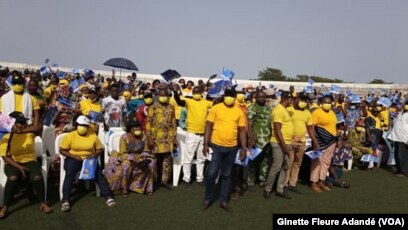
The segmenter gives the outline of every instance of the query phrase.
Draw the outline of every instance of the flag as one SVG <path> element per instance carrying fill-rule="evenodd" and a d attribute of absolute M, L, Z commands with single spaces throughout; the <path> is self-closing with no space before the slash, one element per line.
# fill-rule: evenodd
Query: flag
<path fill-rule="evenodd" d="M 319 151 L 312 151 L 314 150 L 306 152 L 305 151 L 305 155 L 306 155 L 312 160 L 313 160 L 321 156 L 322 152 L 318 150 Z"/>
<path fill-rule="evenodd" d="M 73 76 L 75 74 L 79 74 L 79 69 L 78 68 L 74 68 L 72 71 Z"/>
<path fill-rule="evenodd" d="M 97 162 L 96 158 L 88 158 L 83 161 L 82 168 L 80 172 L 80 174 L 79 179 L 86 180 L 91 180 L 95 178 L 95 174 L 96 168 L 98 162 Z"/>
<path fill-rule="evenodd" d="M 6 80 L 7 85 L 11 88 L 12 84 L 12 76 L 10 73 Z"/>
<path fill-rule="evenodd" d="M 48 74 L 52 73 L 51 72 L 50 69 L 46 66 L 41 66 L 40 68 L 40 72 L 41 76 Z"/>
<path fill-rule="evenodd" d="M 309 78 L 308 83 L 311 87 L 312 86 L 314 82 L 314 80 Z"/>
<path fill-rule="evenodd" d="M 223 68 L 221 73 L 220 76 L 231 81 L 235 74 L 232 70 L 227 69 Z"/>
<path fill-rule="evenodd" d="M 56 68 L 58 68 L 58 64 L 57 63 L 53 63 L 52 65 L 51 63 L 51 67 Z"/>
<path fill-rule="evenodd" d="M 332 85 L 331 88 L 330 93 L 339 94 L 340 94 L 340 87 L 336 85 Z"/>
<path fill-rule="evenodd" d="M 178 71 L 171 69 L 169 69 L 160 74 L 164 79 L 166 82 L 170 82 L 174 79 L 181 77 L 181 74 L 177 72 Z"/>
<path fill-rule="evenodd" d="M 347 89 L 345 93 L 347 95 L 345 96 L 349 96 L 353 94 L 352 93 L 351 89 Z"/>
<path fill-rule="evenodd" d="M 75 102 L 68 99 L 67 99 L 60 97 L 58 98 L 58 102 L 70 108 L 74 109 L 75 107 Z"/>
<path fill-rule="evenodd" d="M 230 81 L 224 80 L 218 80 L 217 82 L 213 83 L 212 84 L 211 88 L 209 89 L 208 94 L 213 98 L 221 96 L 225 88 L 228 86 L 229 82 Z"/>
<path fill-rule="evenodd" d="M 73 79 L 70 83 L 70 86 L 71 88 L 74 92 L 78 89 L 80 85 L 78 80 L 76 78 L 74 81 Z"/>
<path fill-rule="evenodd" d="M 382 98 L 381 97 L 377 103 L 382 105 L 387 108 L 391 106 L 392 104 L 391 100 L 389 98 L 383 97 Z"/>
<path fill-rule="evenodd" d="M 60 71 L 58 72 L 56 73 L 58 74 L 56 74 L 59 79 L 60 77 L 60 79 L 65 77 L 66 76 L 66 72 Z"/>
<path fill-rule="evenodd" d="M 48 64 L 50 60 L 51 59 L 47 58 L 45 60 L 45 64 Z"/>
<path fill-rule="evenodd" d="M 359 95 L 357 95 L 353 94 L 355 95 L 350 95 L 349 98 L 351 103 L 361 103 L 361 100 Z"/>
<path fill-rule="evenodd" d="M 338 124 L 344 122 L 345 122 L 345 120 L 344 116 L 342 112 L 338 112 L 340 113 L 336 113 L 337 123 Z"/>
<path fill-rule="evenodd" d="M 313 89 L 312 85 L 309 85 L 304 87 L 304 92 L 308 94 L 313 93 Z"/>
<path fill-rule="evenodd" d="M 93 70 L 87 68 L 83 70 L 84 75 L 87 76 L 95 76 L 95 74 Z"/>
<path fill-rule="evenodd" d="M 102 113 L 100 112 L 95 112 L 97 111 L 90 110 L 87 116 L 90 120 L 92 123 L 96 123 L 99 122 L 100 118 L 102 117 Z"/>

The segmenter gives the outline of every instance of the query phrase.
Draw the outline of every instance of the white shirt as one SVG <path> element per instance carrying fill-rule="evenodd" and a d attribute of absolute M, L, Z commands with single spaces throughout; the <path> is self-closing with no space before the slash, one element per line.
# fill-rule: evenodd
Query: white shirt
<path fill-rule="evenodd" d="M 389 134 L 388 139 L 398 142 L 402 142 L 406 144 L 408 144 L 408 112 L 403 113 L 401 112 L 394 121 L 393 127 Z"/>

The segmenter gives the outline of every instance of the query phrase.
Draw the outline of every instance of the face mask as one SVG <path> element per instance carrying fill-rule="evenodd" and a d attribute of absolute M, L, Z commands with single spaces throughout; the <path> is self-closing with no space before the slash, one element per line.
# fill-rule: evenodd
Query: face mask
<path fill-rule="evenodd" d="M 363 131 L 363 127 L 356 127 L 356 131 L 358 132 L 362 132 Z"/>
<path fill-rule="evenodd" d="M 228 106 L 230 106 L 234 104 L 235 98 L 233 97 L 228 96 L 224 98 L 224 103 Z"/>
<path fill-rule="evenodd" d="M 330 103 L 323 103 L 322 108 L 324 109 L 322 110 L 328 111 L 332 108 L 332 104 Z"/>
<path fill-rule="evenodd" d="M 136 136 L 140 136 L 142 133 L 142 131 L 140 130 L 136 130 L 138 131 L 134 131 L 134 135 Z"/>
<path fill-rule="evenodd" d="M 22 84 L 14 84 L 16 85 L 12 85 L 12 88 L 15 93 L 21 93 L 24 89 L 24 85 Z"/>
<path fill-rule="evenodd" d="M 243 103 L 245 100 L 245 95 L 243 94 L 238 94 L 236 99 L 237 99 L 238 102 Z"/>
<path fill-rule="evenodd" d="M 298 105 L 300 109 L 303 109 L 307 107 L 307 103 L 302 101 L 300 101 Z"/>
<path fill-rule="evenodd" d="M 408 111 L 408 105 L 404 105 L 404 110 Z"/>
<path fill-rule="evenodd" d="M 88 99 L 92 102 L 95 102 L 96 100 L 96 98 L 92 99 Z"/>
<path fill-rule="evenodd" d="M 357 108 L 353 105 L 348 108 L 351 110 L 355 110 Z"/>
<path fill-rule="evenodd" d="M 160 96 L 159 99 L 160 102 L 164 104 L 165 103 L 167 103 L 168 99 L 166 96 Z"/>
<path fill-rule="evenodd" d="M 78 126 L 77 129 L 78 134 L 83 135 L 85 135 L 87 133 L 88 129 L 87 127 L 83 126 Z"/>
<path fill-rule="evenodd" d="M 88 98 L 88 94 L 82 94 L 83 97 Z"/>
<path fill-rule="evenodd" d="M 202 99 L 201 98 L 201 94 L 193 94 L 193 99 L 198 100 Z"/>
<path fill-rule="evenodd" d="M 148 105 L 152 104 L 153 100 L 152 98 L 145 98 L 144 101 L 146 105 Z"/>

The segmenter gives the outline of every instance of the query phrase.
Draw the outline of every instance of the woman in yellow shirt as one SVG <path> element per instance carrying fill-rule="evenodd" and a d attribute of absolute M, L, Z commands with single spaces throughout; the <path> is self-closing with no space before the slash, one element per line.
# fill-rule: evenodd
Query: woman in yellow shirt
<path fill-rule="evenodd" d="M 78 172 L 81 170 L 84 159 L 97 158 L 103 151 L 102 144 L 96 134 L 93 132 L 88 131 L 90 122 L 90 120 L 86 117 L 82 115 L 76 119 L 76 129 L 65 136 L 62 141 L 60 147 L 60 153 L 66 157 L 64 165 L 64 169 L 66 173 L 63 184 L 63 195 L 61 211 L 65 212 L 70 211 L 70 195 L 72 184 Z M 101 190 L 101 194 L 107 199 L 106 204 L 110 207 L 116 206 L 116 203 L 113 197 L 106 180 L 99 165 L 97 163 L 95 174 L 95 180 Z"/>
<path fill-rule="evenodd" d="M 47 214 L 53 211 L 51 207 L 45 202 L 45 190 L 44 181 L 42 175 L 41 167 L 36 159 L 35 150 L 35 135 L 32 133 L 25 133 L 19 134 L 16 133 L 12 134 L 6 134 L 0 142 L 0 152 L 2 157 L 6 164 L 4 170 L 4 172 L 7 177 L 4 193 L 4 205 L 0 212 L 0 219 L 5 218 L 6 216 L 9 205 L 19 178 L 23 177 L 24 178 L 29 177 L 32 185 L 41 203 L 40 208 L 42 212 Z M 15 118 L 16 121 L 14 126 L 19 129 L 25 129 L 27 126 L 27 120 L 22 112 L 13 112 L 8 116 Z"/>

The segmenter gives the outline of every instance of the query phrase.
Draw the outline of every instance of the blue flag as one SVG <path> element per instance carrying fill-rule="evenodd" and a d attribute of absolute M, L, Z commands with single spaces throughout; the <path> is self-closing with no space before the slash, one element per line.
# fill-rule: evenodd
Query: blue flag
<path fill-rule="evenodd" d="M 359 95 L 354 95 L 356 94 L 352 95 L 349 96 L 351 104 L 352 103 L 361 103 L 361 100 Z"/>
<path fill-rule="evenodd" d="M 95 173 L 97 165 L 98 162 L 96 158 L 88 158 L 83 161 L 82 168 L 80 174 L 79 179 L 86 180 L 91 180 L 95 178 Z"/>
<path fill-rule="evenodd" d="M 48 74 L 52 73 L 51 72 L 50 69 L 46 66 L 41 66 L 40 68 L 40 72 L 41 76 Z"/>
<path fill-rule="evenodd" d="M 314 80 L 313 79 L 309 79 L 308 82 L 309 85 L 312 86 L 314 82 Z"/>
<path fill-rule="evenodd" d="M 66 76 L 66 72 L 60 71 L 56 74 L 59 79 L 60 77 L 60 79 L 65 77 Z"/>
<path fill-rule="evenodd" d="M 87 68 L 83 70 L 83 72 L 85 75 L 86 76 L 95 76 L 95 74 L 93 70 Z"/>
<path fill-rule="evenodd" d="M 214 98 L 215 97 L 221 96 L 221 95 L 226 87 L 228 86 L 229 82 L 230 81 L 224 80 L 218 80 L 217 82 L 213 83 L 211 87 L 208 92 L 209 95 Z"/>
<path fill-rule="evenodd" d="M 313 87 L 310 85 L 304 87 L 304 92 L 308 94 L 313 93 Z"/>
<path fill-rule="evenodd" d="M 223 68 L 221 73 L 220 76 L 231 81 L 235 74 L 232 70 L 227 69 Z"/>
<path fill-rule="evenodd" d="M 332 85 L 331 88 L 330 93 L 339 94 L 340 92 L 340 87 L 336 85 Z"/>
<path fill-rule="evenodd" d="M 170 82 L 174 79 L 181 77 L 181 74 L 177 72 L 178 71 L 171 69 L 169 69 L 160 74 L 166 82 Z"/>
<path fill-rule="evenodd" d="M 45 64 L 48 64 L 50 60 L 51 59 L 47 58 L 45 60 Z"/>
<path fill-rule="evenodd" d="M 70 86 L 73 91 L 74 91 L 79 88 L 80 85 L 78 80 L 76 78 L 74 81 L 73 79 L 70 83 Z"/>
<path fill-rule="evenodd" d="M 58 64 L 57 63 L 53 63 L 51 66 L 51 67 L 56 68 L 58 68 Z"/>

